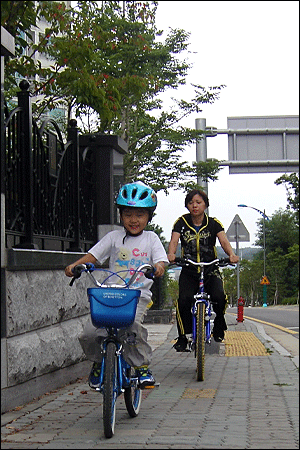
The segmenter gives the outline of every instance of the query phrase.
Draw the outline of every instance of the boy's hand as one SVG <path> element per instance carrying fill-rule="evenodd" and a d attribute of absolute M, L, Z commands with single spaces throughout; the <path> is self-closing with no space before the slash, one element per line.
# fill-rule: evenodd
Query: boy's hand
<path fill-rule="evenodd" d="M 96 259 L 94 256 L 89 253 L 88 253 L 81 258 L 73 263 L 69 265 L 65 268 L 65 275 L 69 277 L 73 277 L 74 275 L 72 271 L 73 268 L 77 265 L 81 264 L 85 264 L 90 263 L 95 264 L 97 260 Z"/>
<path fill-rule="evenodd" d="M 77 264 L 72 264 L 68 266 L 65 269 L 65 275 L 69 277 L 73 277 L 74 275 L 72 271 L 73 267 Z"/>
<path fill-rule="evenodd" d="M 165 264 L 163 262 L 159 262 L 155 264 L 156 272 L 155 270 L 154 276 L 156 277 L 160 277 L 164 275 L 165 269 Z"/>

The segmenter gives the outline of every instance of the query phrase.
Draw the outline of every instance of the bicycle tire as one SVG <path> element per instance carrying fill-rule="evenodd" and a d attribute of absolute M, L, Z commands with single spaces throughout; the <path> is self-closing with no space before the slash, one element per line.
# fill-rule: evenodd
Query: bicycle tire
<path fill-rule="evenodd" d="M 195 354 L 197 363 L 196 368 L 196 373 L 197 381 L 204 381 L 205 363 L 205 303 L 198 303 L 197 308 L 196 316 L 197 330 L 196 343 Z"/>
<path fill-rule="evenodd" d="M 117 388 L 117 363 L 116 346 L 114 342 L 109 342 L 106 348 L 104 376 L 103 391 L 103 421 L 104 433 L 106 438 L 111 438 L 114 433 L 115 422 L 116 412 Z"/>
<path fill-rule="evenodd" d="M 133 418 L 137 416 L 139 412 L 141 404 L 142 398 L 142 392 L 140 388 L 138 388 L 137 383 L 125 388 L 124 393 L 124 399 L 125 403 L 129 416 Z M 132 377 L 134 370 L 133 368 L 129 368 L 128 370 L 127 368 L 127 375 L 130 379 Z"/>

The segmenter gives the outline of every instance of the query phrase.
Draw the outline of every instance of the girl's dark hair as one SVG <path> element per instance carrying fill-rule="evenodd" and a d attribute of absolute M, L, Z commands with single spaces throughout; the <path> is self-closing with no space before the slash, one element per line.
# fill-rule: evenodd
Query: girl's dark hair
<path fill-rule="evenodd" d="M 185 201 L 185 207 L 187 207 L 188 203 L 191 201 L 194 196 L 198 194 L 199 195 L 202 197 L 205 203 L 206 207 L 210 206 L 209 205 L 209 202 L 207 194 L 203 191 L 195 189 L 191 190 L 186 196 Z"/>

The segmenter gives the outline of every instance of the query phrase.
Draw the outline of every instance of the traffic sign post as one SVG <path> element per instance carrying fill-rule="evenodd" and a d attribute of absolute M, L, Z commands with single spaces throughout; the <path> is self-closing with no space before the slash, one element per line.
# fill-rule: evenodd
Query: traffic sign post
<path fill-rule="evenodd" d="M 265 285 L 267 284 L 263 285 L 263 307 L 267 307 L 267 285 Z"/>
<path fill-rule="evenodd" d="M 271 284 L 266 275 L 264 275 L 260 283 L 262 286 L 263 284 L 263 307 L 267 307 L 267 285 Z"/>
<path fill-rule="evenodd" d="M 228 240 L 231 242 L 235 241 L 236 243 L 236 253 L 238 257 L 239 255 L 239 242 L 249 242 L 250 240 L 250 236 L 248 231 L 239 216 L 236 214 L 228 229 L 226 233 Z M 240 292 L 239 271 L 239 261 L 237 264 L 237 297 L 239 300 L 240 296 Z"/>

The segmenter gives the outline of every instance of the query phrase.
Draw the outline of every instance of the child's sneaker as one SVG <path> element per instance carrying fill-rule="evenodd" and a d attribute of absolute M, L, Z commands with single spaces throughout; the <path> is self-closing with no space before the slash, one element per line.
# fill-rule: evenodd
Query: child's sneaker
<path fill-rule="evenodd" d="M 101 363 L 94 362 L 90 373 L 88 381 L 89 385 L 92 389 L 95 389 L 100 387 L 100 381 Z"/>
<path fill-rule="evenodd" d="M 139 377 L 138 378 L 139 383 L 139 387 L 142 389 L 149 386 L 154 386 L 155 382 L 155 380 L 151 372 L 148 368 L 148 366 L 142 366 L 140 367 L 135 367 L 136 373 L 135 371 L 135 376 Z"/>

